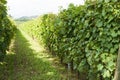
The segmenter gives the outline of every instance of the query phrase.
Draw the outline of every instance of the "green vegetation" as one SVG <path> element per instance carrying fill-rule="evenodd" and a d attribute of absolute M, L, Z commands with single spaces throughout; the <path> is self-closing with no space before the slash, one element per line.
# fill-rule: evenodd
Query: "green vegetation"
<path fill-rule="evenodd" d="M 15 26 L 11 19 L 9 19 L 9 17 L 7 15 L 6 2 L 6 0 L 0 0 L 0 60 L 1 62 L 4 57 L 6 53 L 6 49 L 7 50 L 12 38 L 14 34 Z"/>
<path fill-rule="evenodd" d="M 120 42 L 120 1 L 118 0 L 86 0 L 86 1 L 85 5 L 75 6 L 72 4 L 69 5 L 68 9 L 61 9 L 59 13 L 57 15 L 55 14 L 45 14 L 41 16 L 40 17 L 30 21 L 27 20 L 29 19 L 22 18 L 21 21 L 28 21 L 22 24 L 21 23 L 19 19 L 17 24 L 21 24 L 19 27 L 22 32 L 22 33 L 18 30 L 16 28 L 13 22 L 7 15 L 6 2 L 5 0 L 1 0 L 0 3 L 0 62 L 0 75 L 0 79 L 3 80 L 62 80 L 66 79 L 62 74 L 61 76 L 59 70 L 51 63 L 53 62 L 48 61 L 48 56 L 41 46 L 36 46 L 38 47 L 34 46 L 39 44 L 33 42 L 38 41 L 44 45 L 53 55 L 58 57 L 61 59 L 61 63 L 63 63 L 68 66 L 68 70 L 73 70 L 78 73 L 78 78 L 82 80 L 113 80 L 116 66 L 116 62 L 118 50 Z M 116 75 L 115 80 L 119 80 L 119 55 L 118 58 L 118 63 L 116 71 Z M 33 41 L 29 40 L 29 36 L 28 38 L 26 34 L 27 33 L 32 37 Z M 10 42 L 11 44 L 10 49 L 8 53 L 7 51 L 9 48 Z M 12 43 L 11 43 L 11 39 L 13 38 L 14 36 L 14 39 Z M 14 35 L 15 30 L 16 32 L 15 38 Z M 27 40 L 23 37 L 25 36 L 28 40 Z M 7 56 L 4 58 L 5 54 Z M 119 50 L 119 54 L 120 56 L 120 51 Z"/>
<path fill-rule="evenodd" d="M 22 30 L 28 33 L 33 39 L 35 38 L 41 42 L 42 41 L 47 48 L 54 54 L 52 55 L 57 55 L 61 60 L 62 63 L 70 64 L 72 69 L 77 70 L 79 73 L 79 78 L 82 80 L 112 80 L 114 75 L 117 54 L 118 50 L 118 46 L 120 41 L 120 22 L 119 24 L 120 18 L 120 2 L 117 0 L 87 0 L 85 4 L 86 5 L 76 6 L 72 5 L 74 4 L 70 4 L 69 8 L 61 10 L 58 15 L 52 14 L 46 14 L 34 20 L 30 21 L 27 22 L 21 25 Z"/>
<path fill-rule="evenodd" d="M 1 62 L 0 65 L 0 79 L 3 80 L 65 80 L 65 78 L 60 75 L 60 71 L 59 73 L 53 65 L 52 67 L 52 62 L 55 62 L 53 61 L 50 63 L 51 62 L 47 60 L 51 58 L 50 57 L 49 54 L 48 56 L 45 50 L 35 42 L 28 37 L 25 37 L 28 35 L 24 34 L 22 35 L 20 31 L 18 29 L 16 32 L 15 38 L 12 42 L 11 46 L 10 47 L 10 51 L 4 59 L 4 62 Z"/>

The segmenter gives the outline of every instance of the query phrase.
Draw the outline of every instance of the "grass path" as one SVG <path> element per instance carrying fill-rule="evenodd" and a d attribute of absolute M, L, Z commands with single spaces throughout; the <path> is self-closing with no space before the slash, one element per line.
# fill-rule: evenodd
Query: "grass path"
<path fill-rule="evenodd" d="M 59 67 L 59 63 L 57 62 L 56 58 L 53 58 L 49 55 L 47 53 L 44 49 L 44 48 L 40 46 L 37 42 L 33 40 L 27 35 L 23 32 L 22 34 L 18 29 L 16 32 L 15 38 L 12 42 L 11 47 L 10 45 L 10 50 L 7 54 L 7 55 L 4 60 L 4 62 L 0 63 L 0 80 L 68 80 L 66 79 L 65 79 L 65 75 L 60 73 L 62 73 L 62 70 L 64 74 L 64 67 L 61 66 Z M 58 66 L 53 65 L 56 64 L 58 65 Z M 54 60 L 54 64 L 52 63 Z M 57 69 L 58 68 L 60 69 Z"/>

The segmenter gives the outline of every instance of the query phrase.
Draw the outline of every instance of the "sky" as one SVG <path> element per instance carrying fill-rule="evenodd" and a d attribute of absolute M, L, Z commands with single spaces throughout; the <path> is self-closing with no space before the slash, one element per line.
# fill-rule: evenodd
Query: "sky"
<path fill-rule="evenodd" d="M 58 13 L 59 11 L 59 7 L 62 6 L 63 8 L 67 8 L 70 3 L 72 3 L 76 5 L 83 4 L 84 4 L 84 0 L 7 0 L 8 4 L 7 2 L 8 10 L 8 14 L 9 14 L 14 18 L 18 18 L 24 16 L 28 16 L 41 15 L 43 14 L 52 12 L 53 13 Z"/>

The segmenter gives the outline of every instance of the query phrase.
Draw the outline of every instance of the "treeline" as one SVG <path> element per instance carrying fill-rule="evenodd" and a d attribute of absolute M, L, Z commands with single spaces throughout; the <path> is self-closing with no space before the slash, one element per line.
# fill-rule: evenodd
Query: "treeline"
<path fill-rule="evenodd" d="M 6 0 L 0 0 L 0 61 L 2 61 L 6 53 L 6 51 L 8 48 L 12 38 L 14 34 L 14 32 L 15 26 L 13 21 L 9 18 L 7 14 L 7 11 L 6 2 L 7 4 Z"/>
<path fill-rule="evenodd" d="M 116 64 L 116 60 L 120 41 L 120 1 L 118 0 L 87 0 L 85 4 L 86 5 L 75 6 L 72 4 L 69 5 L 68 9 L 64 9 L 60 11 L 57 15 L 55 14 L 46 14 L 34 20 L 30 21 L 27 22 L 21 25 L 23 30 L 27 32 L 29 34 L 34 38 L 35 38 L 41 42 L 42 41 L 45 45 L 51 51 L 53 55 L 57 55 L 61 60 L 61 62 L 70 65 L 71 69 L 77 71 L 78 71 L 79 77 L 82 80 L 112 80 L 114 76 L 114 73 Z"/>

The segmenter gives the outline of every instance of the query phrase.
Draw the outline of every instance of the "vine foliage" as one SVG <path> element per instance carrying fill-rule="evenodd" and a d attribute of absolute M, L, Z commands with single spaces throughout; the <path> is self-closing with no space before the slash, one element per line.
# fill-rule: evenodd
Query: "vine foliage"
<path fill-rule="evenodd" d="M 75 6 L 72 4 L 69 5 L 68 9 L 62 9 L 57 15 L 55 14 L 46 14 L 34 20 L 27 22 L 23 24 L 22 25 L 23 30 L 24 30 L 32 35 L 40 41 L 44 43 L 46 47 L 48 47 L 51 52 L 59 57 L 63 63 L 71 63 L 72 68 L 75 70 L 79 71 L 81 79 L 82 79 L 84 75 L 85 79 L 86 80 L 112 80 L 113 78 L 115 67 L 116 58 L 118 50 L 118 46 L 120 42 L 120 2 L 117 0 L 86 0 L 85 5 Z"/>
<path fill-rule="evenodd" d="M 2 61 L 6 53 L 6 51 L 8 48 L 11 41 L 12 36 L 13 38 L 15 26 L 12 20 L 8 17 L 7 13 L 6 2 L 7 4 L 6 0 L 0 0 L 0 61 Z"/>

